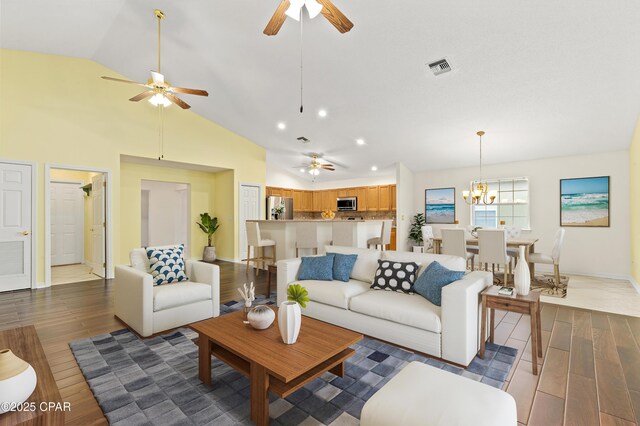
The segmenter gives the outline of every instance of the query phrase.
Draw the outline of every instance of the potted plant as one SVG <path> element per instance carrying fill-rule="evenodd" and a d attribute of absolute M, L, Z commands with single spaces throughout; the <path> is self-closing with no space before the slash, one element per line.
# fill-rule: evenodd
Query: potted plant
<path fill-rule="evenodd" d="M 296 342 L 300 330 L 301 322 L 301 307 L 306 309 L 306 303 L 310 301 L 306 288 L 296 283 L 289 285 L 287 292 L 287 300 L 281 303 L 278 314 L 278 324 L 281 336 L 285 344 L 292 344 Z"/>
<path fill-rule="evenodd" d="M 206 212 L 201 214 L 200 215 L 200 222 L 197 222 L 198 225 L 203 232 L 207 234 L 208 241 L 208 245 L 204 247 L 203 256 L 203 261 L 208 262 L 212 262 L 216 260 L 216 253 L 215 248 L 212 244 L 212 237 L 219 227 L 217 217 L 212 217 Z"/>
<path fill-rule="evenodd" d="M 408 239 L 415 242 L 413 252 L 420 252 L 423 241 L 422 228 L 426 223 L 425 217 L 423 213 L 417 213 L 412 219 Z"/>
<path fill-rule="evenodd" d="M 272 210 L 275 220 L 277 220 L 281 217 L 280 216 L 284 214 L 285 210 L 285 206 L 284 204 L 280 204 L 282 205 L 273 208 Z"/>

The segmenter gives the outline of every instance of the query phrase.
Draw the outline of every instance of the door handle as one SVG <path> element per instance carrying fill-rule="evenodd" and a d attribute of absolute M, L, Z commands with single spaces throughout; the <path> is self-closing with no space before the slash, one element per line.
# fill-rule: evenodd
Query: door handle
<path fill-rule="evenodd" d="M 30 235 L 30 232 L 28 231 L 23 231 L 19 233 L 22 234 L 20 235 L 26 236 Z"/>

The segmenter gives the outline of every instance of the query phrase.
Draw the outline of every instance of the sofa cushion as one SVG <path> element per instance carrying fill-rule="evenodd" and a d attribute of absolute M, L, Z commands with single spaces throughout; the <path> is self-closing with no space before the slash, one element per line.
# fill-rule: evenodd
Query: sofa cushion
<path fill-rule="evenodd" d="M 402 292 L 406 293 L 413 294 L 413 287 L 418 269 L 418 265 L 414 262 L 394 262 L 386 260 L 379 260 L 375 278 L 371 288 L 381 290 Z"/>
<path fill-rule="evenodd" d="M 370 284 L 372 283 L 378 266 L 377 262 L 380 258 L 381 251 L 360 248 L 336 246 L 326 245 L 324 251 L 328 252 L 346 254 L 354 254 L 359 255 L 350 274 L 350 278 L 356 280 L 364 281 Z"/>
<path fill-rule="evenodd" d="M 418 278 L 414 285 L 414 291 L 424 297 L 437 306 L 441 306 L 441 296 L 443 287 L 455 281 L 462 279 L 464 272 L 460 271 L 452 271 L 441 265 L 437 261 L 433 261 Z"/>
<path fill-rule="evenodd" d="M 210 285 L 206 284 L 192 282 L 182 283 L 167 284 L 153 287 L 153 307 L 154 312 L 179 306 L 183 306 L 189 304 L 200 301 L 212 299 L 212 289 Z"/>
<path fill-rule="evenodd" d="M 358 280 L 350 280 L 347 282 L 333 281 L 305 280 L 298 283 L 307 289 L 311 301 L 322 303 L 344 309 L 348 309 L 350 298 L 369 291 L 369 284 Z"/>
<path fill-rule="evenodd" d="M 352 271 L 358 256 L 357 254 L 326 253 L 329 255 L 330 254 L 334 255 L 333 270 L 333 279 L 345 282 L 349 281 L 351 271 Z"/>
<path fill-rule="evenodd" d="M 443 266 L 451 270 L 458 271 L 466 271 L 466 265 L 465 260 L 458 256 L 424 253 L 402 252 L 396 251 L 386 251 L 382 253 L 382 259 L 391 261 L 410 262 L 414 262 L 420 265 L 418 276 L 423 273 L 427 266 L 434 261 L 438 261 Z"/>
<path fill-rule="evenodd" d="M 349 303 L 349 309 L 352 311 L 378 318 L 387 320 L 440 334 L 442 329 L 440 318 L 441 312 L 441 308 L 433 304 L 421 296 L 395 292 L 371 290 L 365 293 L 352 297 Z"/>
<path fill-rule="evenodd" d="M 184 243 L 176 246 L 167 248 L 161 248 L 147 247 L 146 252 L 149 262 L 149 268 L 152 276 L 154 285 L 159 285 L 176 282 L 186 281 L 188 278 L 185 272 L 185 265 L 183 253 L 184 251 Z"/>
<path fill-rule="evenodd" d="M 334 254 L 329 254 L 325 256 L 320 256 L 302 257 L 298 275 L 298 280 L 318 280 L 329 281 L 333 280 L 333 274 Z"/>

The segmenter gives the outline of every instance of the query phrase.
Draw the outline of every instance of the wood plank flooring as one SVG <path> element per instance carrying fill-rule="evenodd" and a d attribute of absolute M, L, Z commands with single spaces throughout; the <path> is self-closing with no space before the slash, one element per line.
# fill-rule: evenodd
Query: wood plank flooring
<path fill-rule="evenodd" d="M 543 305 L 542 313 L 543 357 L 536 360 L 542 368 L 538 377 L 531 374 L 530 328 L 528 316 L 497 311 L 495 341 L 518 349 L 518 357 L 505 384 L 505 390 L 514 396 L 517 402 L 519 424 L 532 425 L 640 425 L 640 319 L 554 305 Z M 31 291 L 19 291 L 0 294 L 0 329 L 8 329 L 32 323 L 36 328 L 63 399 L 71 403 L 71 412 L 66 415 L 66 423 L 72 425 L 102 425 L 107 423 L 80 371 L 68 346 L 71 341 L 121 329 L 124 325 L 113 317 L 113 302 L 111 281 L 96 280 Z M 267 274 L 263 272 L 256 278 L 252 270 L 247 278 L 244 265 L 218 261 L 221 268 L 221 301 L 237 299 L 236 288 L 244 282 L 255 281 L 257 294 L 265 292 Z M 275 275 L 272 279 L 272 290 L 275 291 Z"/>

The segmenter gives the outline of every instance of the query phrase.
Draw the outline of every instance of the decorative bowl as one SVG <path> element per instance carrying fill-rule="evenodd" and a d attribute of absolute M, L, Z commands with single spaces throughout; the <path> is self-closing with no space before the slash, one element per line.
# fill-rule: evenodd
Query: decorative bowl
<path fill-rule="evenodd" d="M 269 306 L 265 305 L 258 305 L 249 311 L 247 316 L 249 324 L 254 328 L 260 330 L 265 329 L 271 326 L 275 319 L 275 313 Z"/>

